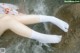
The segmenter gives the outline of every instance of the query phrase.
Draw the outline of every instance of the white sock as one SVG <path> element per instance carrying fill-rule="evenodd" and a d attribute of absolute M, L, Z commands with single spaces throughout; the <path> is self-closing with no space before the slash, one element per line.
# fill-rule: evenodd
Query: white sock
<path fill-rule="evenodd" d="M 63 36 L 53 35 L 44 34 L 34 31 L 33 30 L 31 37 L 29 38 L 34 39 L 42 43 L 59 43 L 61 41 L 62 37 Z"/>
<path fill-rule="evenodd" d="M 40 22 L 50 22 L 54 24 L 64 31 L 64 32 L 68 32 L 69 24 L 66 22 L 53 16 L 40 15 L 39 14 Z"/>

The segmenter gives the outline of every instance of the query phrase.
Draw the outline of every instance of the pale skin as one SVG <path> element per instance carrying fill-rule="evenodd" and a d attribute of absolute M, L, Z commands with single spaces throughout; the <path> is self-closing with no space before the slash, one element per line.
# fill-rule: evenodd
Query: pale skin
<path fill-rule="evenodd" d="M 8 14 L 3 14 L 2 17 L 0 18 L 0 35 L 2 35 L 6 30 L 9 29 L 15 33 L 17 34 L 24 37 L 30 37 L 31 33 L 32 33 L 32 29 L 31 29 L 28 27 L 26 25 L 28 25 L 28 24 L 35 24 L 35 23 L 39 23 L 40 21 L 39 21 L 39 18 L 37 18 L 38 16 L 34 16 L 34 15 L 23 15 L 23 14 L 19 14 L 19 15 L 8 15 Z M 25 25 L 25 24 L 27 24 Z M 25 16 L 25 17 L 24 17 Z"/>

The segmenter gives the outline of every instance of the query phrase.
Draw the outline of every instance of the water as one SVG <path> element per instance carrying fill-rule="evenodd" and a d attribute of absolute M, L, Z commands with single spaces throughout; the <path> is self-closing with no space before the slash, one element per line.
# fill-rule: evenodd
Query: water
<path fill-rule="evenodd" d="M 16 4 L 17 4 L 22 7 L 19 9 L 23 9 L 22 13 L 23 11 L 23 13 L 32 14 L 40 14 L 51 15 L 55 14 L 55 16 L 59 17 L 59 18 L 64 20 L 68 22 L 69 22 L 70 26 L 69 31 L 68 33 L 64 33 L 64 32 L 57 28 L 53 25 L 49 25 L 52 26 L 48 28 L 47 25 L 49 23 L 44 24 L 46 23 L 42 24 L 41 22 L 41 24 L 31 25 L 31 28 L 42 33 L 49 33 L 58 34 L 62 34 L 63 37 L 61 43 L 57 44 L 44 44 L 37 42 L 37 41 L 22 37 L 21 37 L 18 35 L 17 35 L 10 31 L 9 30 L 5 32 L 2 36 L 1 38 L 0 36 L 0 48 L 6 48 L 6 53 L 80 53 L 80 18 L 79 14 L 80 16 L 80 12 L 79 10 L 80 4 L 76 5 L 72 4 L 74 5 L 68 6 L 70 5 L 66 6 L 65 4 L 65 7 L 61 9 L 57 8 L 59 9 L 59 12 L 56 11 L 56 15 L 54 12 L 56 8 L 63 4 L 64 4 L 63 1 L 64 0 L 14 0 L 16 2 L 14 3 Z M 12 0 L 8 0 L 7 2 L 9 3 L 9 1 L 10 1 L 11 4 L 13 0 Z M 5 3 L 5 0 L 0 0 L 1 2 L 4 1 Z M 49 32 L 49 28 L 51 29 Z"/>
<path fill-rule="evenodd" d="M 37 42 L 37 41 L 22 37 L 19 36 L 10 31 L 6 31 L 8 32 L 4 32 L 6 33 L 4 34 L 3 35 L 0 39 L 1 39 L 0 42 L 1 43 L 0 46 L 6 48 L 6 53 L 54 53 L 54 49 L 56 49 L 49 44 L 44 44 Z M 16 4 L 22 7 L 19 9 L 24 9 L 22 11 L 23 13 L 32 14 L 39 14 L 48 15 L 52 15 L 53 14 L 52 10 L 56 7 L 54 6 L 60 6 L 58 5 L 60 4 L 56 5 L 55 4 L 57 1 L 53 0 L 16 0 L 18 1 L 14 0 L 15 3 L 13 4 Z M 44 33 L 48 33 L 46 34 L 50 33 L 48 26 L 48 23 L 43 23 L 39 24 L 31 25 L 31 28 L 39 32 Z M 11 3 L 13 3 L 12 0 L 10 0 L 10 2 Z M 8 2 L 9 3 L 9 1 L 6 2 Z M 54 5 L 53 3 L 54 2 Z"/>
<path fill-rule="evenodd" d="M 50 48 L 49 44 L 43 44 L 36 41 L 32 41 L 32 40 L 28 39 L 28 41 L 24 41 L 24 39 L 21 40 L 21 41 L 16 41 L 16 44 L 11 45 L 10 47 L 8 47 L 6 53 L 48 53 L 48 52 L 52 52 L 53 50 L 52 48 Z M 35 0 L 35 4 L 33 0 L 31 4 L 28 4 L 28 2 L 31 2 L 29 0 L 27 1 L 25 0 L 23 1 L 24 5 L 23 6 L 27 6 L 27 7 L 23 7 L 23 8 L 26 8 L 24 10 L 26 10 L 25 14 L 27 12 L 28 14 L 43 14 L 43 15 L 47 15 L 47 11 L 48 9 L 47 6 L 44 3 L 45 0 Z M 41 30 L 43 33 L 49 33 L 49 30 L 47 25 L 47 23 L 43 23 L 43 24 L 37 24 L 32 27 L 35 30 L 40 32 L 38 26 L 42 27 L 40 29 L 43 29 Z M 46 49 L 43 48 L 46 47 Z M 31 5 L 30 7 L 29 5 Z M 31 10 L 33 11 L 31 12 Z M 37 27 L 38 29 L 36 29 Z M 31 43 L 33 43 L 32 45 Z M 24 3 L 27 2 L 27 3 Z M 49 48 L 47 49 L 47 48 Z M 32 5 L 33 5 L 33 6 Z M 28 8 L 27 7 L 28 7 Z M 47 50 L 47 51 L 46 51 Z"/>

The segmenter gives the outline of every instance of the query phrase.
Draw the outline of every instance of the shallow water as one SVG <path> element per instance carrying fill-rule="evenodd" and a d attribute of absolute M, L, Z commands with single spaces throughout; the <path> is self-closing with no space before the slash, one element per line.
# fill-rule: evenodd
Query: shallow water
<path fill-rule="evenodd" d="M 72 17 L 73 16 L 69 16 L 72 15 L 68 13 L 68 10 L 66 13 L 67 8 L 63 8 L 63 9 L 56 13 L 54 13 L 57 8 L 63 4 L 65 3 L 61 0 L 10 0 L 8 1 L 0 0 L 0 2 L 6 2 L 15 4 L 20 6 L 21 8 L 19 9 L 23 10 L 21 12 L 29 14 L 38 14 L 51 15 L 55 15 L 55 16 L 60 18 L 61 19 L 65 20 L 66 21 L 70 24 L 70 28 L 68 33 L 65 33 L 55 26 L 50 23 L 44 23 L 32 25 L 30 25 L 28 26 L 35 30 L 42 33 L 46 33 L 49 34 L 47 33 L 54 34 L 62 34 L 63 36 L 62 42 L 61 42 L 58 44 L 43 44 L 31 39 L 25 38 L 15 34 L 9 30 L 4 33 L 0 38 L 0 48 L 6 48 L 6 53 L 80 53 L 80 44 L 79 46 L 80 42 L 79 40 L 80 38 L 79 30 L 80 32 L 79 26 L 80 28 L 79 24 L 79 19 L 78 19 L 74 20 Z M 75 8 L 74 8 L 72 12 L 74 13 L 73 11 L 75 11 L 76 14 Z M 73 18 L 74 17 L 77 16 L 74 14 Z M 64 11 L 65 13 L 65 14 L 63 13 Z M 78 14 L 80 12 L 76 13 Z M 78 20 L 78 23 L 77 21 L 75 20 Z M 77 22 L 73 22 L 75 21 L 76 21 Z M 66 16 L 63 16 L 64 15 Z M 78 16 L 80 15 L 77 15 Z"/>
<path fill-rule="evenodd" d="M 22 37 L 19 36 L 8 30 L 8 31 L 5 32 L 1 38 L 0 41 L 1 44 L 0 45 L 1 48 L 6 48 L 6 53 L 52 53 L 54 50 L 53 46 L 52 48 L 50 44 L 44 44 L 37 42 L 37 41 Z M 53 9 L 59 5 L 59 4 L 55 6 L 56 5 L 52 3 L 56 2 L 58 1 L 55 1 L 51 0 L 53 1 L 45 0 L 13 0 L 15 1 L 11 0 L 9 1 L 7 1 L 8 3 L 12 3 L 20 6 L 18 7 L 21 7 L 22 11 L 21 12 L 29 14 L 39 14 L 48 15 L 52 15 L 53 13 Z M 48 23 L 42 23 L 40 24 L 30 25 L 31 28 L 37 31 L 44 33 L 50 33 L 48 26 Z M 1 2 L 6 2 L 6 1 L 2 0 Z"/>

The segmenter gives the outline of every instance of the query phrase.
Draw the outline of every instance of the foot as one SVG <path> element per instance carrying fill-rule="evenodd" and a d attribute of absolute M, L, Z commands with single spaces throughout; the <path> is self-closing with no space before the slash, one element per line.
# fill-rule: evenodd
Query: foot
<path fill-rule="evenodd" d="M 38 15 L 40 19 L 40 22 L 50 22 L 57 26 L 65 32 L 68 32 L 69 24 L 66 22 L 53 16 L 40 15 Z"/>
<path fill-rule="evenodd" d="M 31 37 L 29 38 L 34 39 L 42 43 L 59 43 L 61 41 L 62 37 L 63 36 L 53 35 L 44 34 L 34 31 L 33 30 Z"/>
<path fill-rule="evenodd" d="M 61 41 L 62 37 L 63 36 L 53 35 L 44 35 L 46 36 L 43 36 L 43 38 L 39 39 L 36 40 L 42 43 L 59 43 Z"/>
<path fill-rule="evenodd" d="M 59 27 L 61 29 L 65 32 L 68 32 L 69 24 L 68 23 L 64 21 L 59 19 L 55 19 L 56 21 L 54 23 L 54 19 L 50 22 L 52 23 Z"/>

